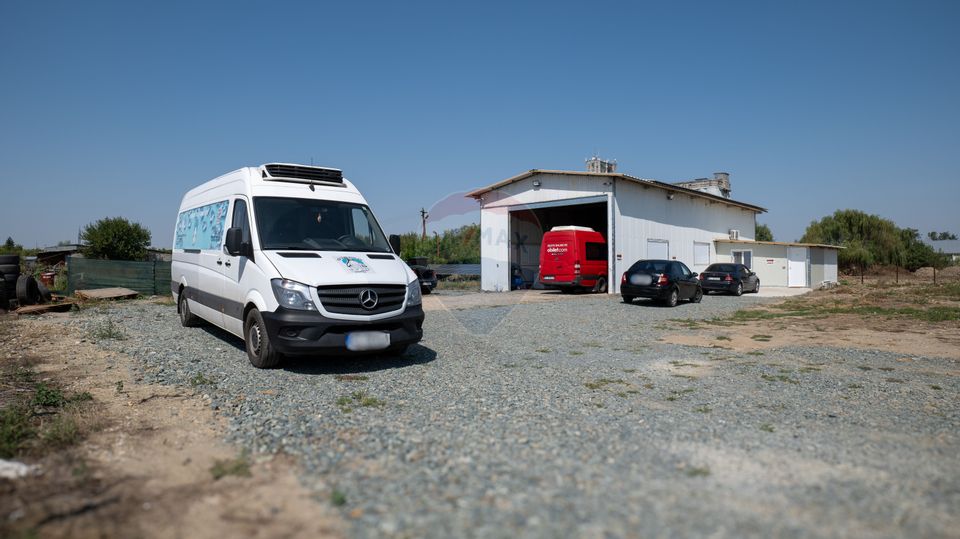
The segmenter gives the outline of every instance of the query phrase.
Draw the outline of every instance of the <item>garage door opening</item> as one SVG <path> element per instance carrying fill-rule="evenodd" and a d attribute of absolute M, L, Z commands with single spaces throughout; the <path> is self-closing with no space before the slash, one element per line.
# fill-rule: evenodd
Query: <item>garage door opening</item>
<path fill-rule="evenodd" d="M 547 207 L 518 209 L 510 211 L 510 266 L 511 284 L 518 272 L 524 288 L 535 287 L 538 277 L 540 250 L 543 234 L 556 226 L 581 226 L 591 228 L 601 233 L 607 240 L 609 246 L 610 238 L 607 230 L 608 218 L 607 202 L 593 202 L 580 204 L 552 205 Z"/>

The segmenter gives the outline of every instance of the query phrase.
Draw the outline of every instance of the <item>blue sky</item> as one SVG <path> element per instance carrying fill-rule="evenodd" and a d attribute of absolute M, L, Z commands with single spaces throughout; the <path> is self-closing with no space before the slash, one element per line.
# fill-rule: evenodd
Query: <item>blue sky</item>
<path fill-rule="evenodd" d="M 44 2 L 8 0 L 0 4 L 0 235 L 34 247 L 76 238 L 78 227 L 105 216 L 124 216 L 151 228 L 154 245 L 170 247 L 179 200 L 186 190 L 225 171 L 266 162 L 309 162 L 341 168 L 362 190 L 388 233 L 416 230 L 419 210 L 450 194 L 485 185 L 532 168 L 581 170 L 591 153 L 617 159 L 624 173 L 671 182 L 730 172 L 734 198 L 767 207 L 771 213 L 761 216 L 781 241 L 797 239 L 810 221 L 841 208 L 858 208 L 921 230 L 960 230 L 960 3 L 952 1 L 882 2 L 472 2 L 224 2 Z"/>

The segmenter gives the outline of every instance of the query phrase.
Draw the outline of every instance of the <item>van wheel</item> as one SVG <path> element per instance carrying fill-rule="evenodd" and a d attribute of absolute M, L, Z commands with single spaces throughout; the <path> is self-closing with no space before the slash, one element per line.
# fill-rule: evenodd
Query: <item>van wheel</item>
<path fill-rule="evenodd" d="M 670 293 L 670 294 L 665 301 L 666 306 L 671 307 L 676 307 L 678 300 L 678 290 L 675 288 L 673 288 Z"/>
<path fill-rule="evenodd" d="M 182 290 L 179 295 L 178 304 L 178 311 L 182 327 L 196 327 L 200 325 L 200 319 L 195 315 L 190 312 L 186 295 Z"/>
<path fill-rule="evenodd" d="M 598 279 L 594 288 L 594 291 L 598 293 L 607 293 L 607 283 L 605 278 L 602 277 Z"/>
<path fill-rule="evenodd" d="M 274 349 L 271 343 L 262 317 L 258 310 L 254 308 L 248 313 L 244 328 L 247 355 L 252 365 L 262 369 L 277 367 L 282 359 L 282 355 Z"/>

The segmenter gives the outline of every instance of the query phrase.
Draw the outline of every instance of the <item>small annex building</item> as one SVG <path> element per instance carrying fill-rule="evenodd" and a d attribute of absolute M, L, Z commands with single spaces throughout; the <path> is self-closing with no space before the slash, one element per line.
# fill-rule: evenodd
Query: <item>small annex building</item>
<path fill-rule="evenodd" d="M 788 257 L 793 256 L 799 261 L 802 247 L 805 279 L 803 287 L 822 280 L 836 280 L 836 247 L 791 245 L 798 250 L 789 251 L 790 245 L 773 242 L 753 242 L 757 214 L 766 212 L 766 208 L 732 199 L 729 174 L 715 172 L 714 177 L 674 183 L 642 178 L 616 172 L 616 163 L 593 158 L 587 161 L 587 171 L 569 171 L 533 169 L 466 194 L 481 205 L 481 288 L 486 291 L 507 291 L 511 289 L 512 276 L 519 272 L 526 286 L 533 286 L 538 279 L 540 247 L 544 232 L 556 226 L 585 226 L 602 233 L 607 240 L 608 293 L 619 293 L 619 276 L 637 260 L 656 258 L 683 261 L 692 271 L 701 272 L 711 263 L 733 261 L 735 256 L 746 257 L 748 267 L 759 261 L 765 273 L 779 271 L 783 275 L 760 276 L 764 285 L 788 287 Z"/>

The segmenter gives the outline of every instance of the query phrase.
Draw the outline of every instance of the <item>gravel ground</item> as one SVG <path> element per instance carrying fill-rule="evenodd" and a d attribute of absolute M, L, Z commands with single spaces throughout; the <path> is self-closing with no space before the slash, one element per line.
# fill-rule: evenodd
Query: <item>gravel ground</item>
<path fill-rule="evenodd" d="M 662 309 L 645 302 L 626 306 L 613 297 L 583 296 L 579 300 L 428 313 L 423 343 L 401 358 L 290 361 L 284 369 L 263 371 L 250 367 L 239 340 L 212 328 L 180 328 L 174 307 L 139 302 L 89 309 L 66 320 L 93 339 L 114 324 L 127 338 L 99 340 L 100 346 L 128 353 L 139 361 L 139 373 L 146 381 L 198 387 L 229 420 L 229 440 L 254 452 L 286 452 L 302 459 L 304 482 L 326 500 L 346 496 L 342 509 L 355 537 L 637 537 L 712 536 L 812 537 L 823 536 L 956 536 L 960 526 L 960 407 L 956 364 L 945 359 L 902 356 L 867 350 L 796 347 L 745 354 L 722 349 L 676 346 L 657 342 L 665 332 L 684 331 L 677 318 L 702 319 L 723 316 L 763 298 L 710 296 L 701 303 Z"/>

